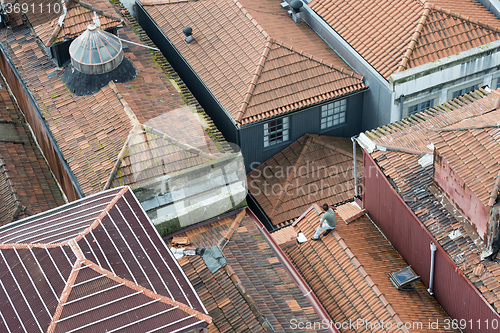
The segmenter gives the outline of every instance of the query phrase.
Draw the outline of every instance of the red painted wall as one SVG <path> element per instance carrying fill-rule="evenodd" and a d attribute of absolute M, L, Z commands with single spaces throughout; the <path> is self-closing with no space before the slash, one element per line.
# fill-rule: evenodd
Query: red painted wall
<path fill-rule="evenodd" d="M 446 160 L 435 151 L 434 158 L 434 180 L 443 191 L 455 207 L 459 208 L 462 212 L 474 226 L 479 236 L 484 240 L 488 242 L 487 235 L 489 215 L 489 207 L 485 206 L 465 183 L 451 168 Z"/>
<path fill-rule="evenodd" d="M 430 263 L 430 241 L 435 242 L 437 249 L 435 255 L 434 296 L 452 318 L 465 324 L 464 332 L 493 332 L 498 333 L 500 329 L 500 317 L 487 302 L 480 293 L 457 267 L 446 253 L 396 192 L 369 154 L 364 151 L 363 203 L 370 216 L 404 258 L 420 276 L 425 285 L 429 285 Z M 495 323 L 499 324 L 495 330 L 491 325 Z M 488 323 L 489 329 L 485 328 Z"/>

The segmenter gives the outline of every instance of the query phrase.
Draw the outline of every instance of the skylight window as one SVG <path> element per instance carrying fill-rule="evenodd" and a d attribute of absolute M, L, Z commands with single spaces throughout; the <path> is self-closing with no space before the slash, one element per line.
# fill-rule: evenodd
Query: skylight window
<path fill-rule="evenodd" d="M 413 286 L 412 283 L 420 278 L 411 268 L 411 266 L 406 267 L 395 272 L 389 274 L 390 280 L 395 287 L 399 290 L 413 290 Z"/>

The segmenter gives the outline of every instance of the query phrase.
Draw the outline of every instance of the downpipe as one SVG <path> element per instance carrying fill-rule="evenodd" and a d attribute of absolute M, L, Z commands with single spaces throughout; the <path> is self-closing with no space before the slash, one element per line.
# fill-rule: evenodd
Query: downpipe
<path fill-rule="evenodd" d="M 434 295 L 433 288 L 434 269 L 435 263 L 435 253 L 437 250 L 437 248 L 434 242 L 430 242 L 431 256 L 430 273 L 429 286 L 428 291 L 430 295 Z"/>

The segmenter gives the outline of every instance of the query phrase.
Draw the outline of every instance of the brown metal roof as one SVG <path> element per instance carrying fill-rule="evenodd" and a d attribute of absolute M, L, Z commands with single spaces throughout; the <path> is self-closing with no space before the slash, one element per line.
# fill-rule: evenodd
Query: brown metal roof
<path fill-rule="evenodd" d="M 431 320 L 443 321 L 450 318 L 433 297 L 429 295 L 423 283 L 419 281 L 412 283 L 417 291 L 401 292 L 394 287 L 388 278 L 388 274 L 407 266 L 399 254 L 378 230 L 365 214 L 346 225 L 337 213 L 339 223 L 333 232 L 317 241 L 310 240 L 317 227 L 321 208 L 314 203 L 293 225 L 294 230 L 302 232 L 309 240 L 303 243 L 288 247 L 283 250 L 296 266 L 335 322 L 355 322 L 362 319 L 366 325 L 355 326 L 355 332 L 370 332 L 379 330 L 370 328 L 369 323 L 383 322 L 387 332 L 426 331 L 425 325 Z M 419 323 L 423 324 L 422 329 L 406 329 L 404 323 Z M 459 331 L 457 330 L 445 330 L 442 325 L 439 331 Z"/>
<path fill-rule="evenodd" d="M 0 211 L 0 225 L 8 223 L 64 204 L 64 199 L 55 181 L 45 160 L 33 139 L 30 131 L 26 126 L 24 118 L 13 102 L 4 81 L 0 78 Z"/>
<path fill-rule="evenodd" d="M 13 16 L 12 20 L 19 23 L 0 37 L 0 41 L 6 54 L 11 60 L 26 87 L 34 97 L 65 159 L 85 195 L 99 192 L 116 176 L 120 177 L 115 168 L 120 167 L 128 152 L 124 146 L 135 125 L 144 125 L 152 127 L 177 139 L 181 148 L 185 143 L 195 147 L 203 145 L 217 148 L 218 152 L 224 152 L 229 149 L 225 140 L 209 118 L 159 51 L 152 51 L 140 46 L 129 44 L 124 49 L 124 56 L 130 60 L 137 69 L 137 77 L 131 81 L 123 83 L 111 82 L 95 94 L 83 96 L 75 96 L 61 79 L 62 71 L 54 64 L 46 50 L 38 41 L 39 37 L 30 26 Z M 132 17 L 128 16 L 124 28 L 120 30 L 120 37 L 136 43 L 154 46 Z M 119 2 L 112 4 L 105 0 L 94 0 L 92 5 L 106 12 L 115 12 L 115 5 L 124 15 L 129 14 Z M 161 160 L 161 156 L 152 156 L 148 154 L 136 154 L 135 165 L 143 167 Z M 132 176 L 115 182 L 115 185 L 136 185 Z M 182 131 L 193 134 L 195 129 L 188 130 L 197 121 L 196 130 L 200 132 L 188 137 L 178 135 Z M 162 119 L 166 119 L 177 126 L 162 126 Z M 87 17 L 85 26 L 93 22 L 92 17 Z M 198 146 L 192 143 L 193 138 L 197 140 Z M 131 166 L 123 163 L 124 167 Z"/>
<path fill-rule="evenodd" d="M 494 107 L 498 97 L 494 94 L 489 94 L 483 90 L 477 90 L 441 105 L 396 122 L 365 133 L 378 144 L 391 144 L 395 146 L 420 150 L 426 153 L 432 153 L 432 146 L 426 147 L 432 142 L 441 154 L 445 154 L 450 160 L 454 167 L 467 181 L 467 186 L 474 188 L 479 198 L 486 204 L 484 192 L 493 191 L 492 174 L 496 177 L 500 169 L 498 163 L 498 152 L 499 140 L 497 128 L 498 112 Z M 437 197 L 433 191 L 433 164 L 424 167 L 418 162 L 420 155 L 391 150 L 383 151 L 375 150 L 371 155 L 382 170 L 385 176 L 393 180 L 393 185 L 409 207 L 427 228 L 430 233 L 443 248 L 454 262 L 494 308 L 500 309 L 500 296 L 497 292 L 500 266 L 497 262 L 481 261 L 482 250 L 476 244 L 462 223 L 451 213 L 453 206 L 443 195 Z M 473 273 L 479 264 L 483 264 L 486 269 Z"/>
<path fill-rule="evenodd" d="M 492 42 L 500 38 L 500 20 L 480 3 L 474 0 L 455 1 L 447 0 L 425 1 L 414 0 L 392 1 L 387 0 L 377 1 L 364 0 L 358 1 L 354 4 L 340 0 L 312 0 L 309 5 L 322 18 L 338 33 L 369 63 L 383 76 L 388 79 L 392 74 Z"/>
<path fill-rule="evenodd" d="M 109 332 L 126 328 L 143 331 L 160 330 L 183 332 L 209 324 L 211 319 L 201 301 L 172 254 L 168 250 L 131 191 L 126 187 L 106 191 L 0 228 L 0 266 L 3 273 L 0 279 L 0 311 L 2 315 L 0 322 L 9 331 L 16 331 L 19 326 L 30 332 L 71 332 L 91 327 L 95 330 Z"/>
<path fill-rule="evenodd" d="M 258 2 L 227 0 L 218 1 L 204 0 L 200 1 L 186 1 L 171 3 L 143 2 L 145 9 L 238 124 L 242 125 L 298 109 L 367 88 L 361 78 L 328 47 L 305 23 L 296 24 L 288 16 L 286 11 L 277 2 L 268 0 Z M 193 27 L 194 42 L 187 44 L 182 29 L 187 26 Z"/>
<path fill-rule="evenodd" d="M 283 226 L 292 222 L 301 215 L 311 202 L 326 202 L 333 205 L 352 199 L 354 195 L 354 177 L 352 147 L 352 141 L 348 138 L 339 138 L 307 134 L 282 151 L 272 157 L 247 175 L 248 187 L 249 191 L 269 217 L 275 226 Z M 362 158 L 358 155 L 358 178 L 362 172 Z"/>

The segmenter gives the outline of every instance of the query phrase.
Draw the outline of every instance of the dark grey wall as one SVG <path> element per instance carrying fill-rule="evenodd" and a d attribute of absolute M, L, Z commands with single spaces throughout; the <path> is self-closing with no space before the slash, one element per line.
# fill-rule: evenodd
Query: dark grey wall
<path fill-rule="evenodd" d="M 269 147 L 264 148 L 264 125 L 265 121 L 244 126 L 240 130 L 241 148 L 244 159 L 247 172 L 251 171 L 252 165 L 255 167 L 262 163 L 301 137 L 305 134 L 315 134 L 344 137 L 350 137 L 357 134 L 361 131 L 361 124 L 363 101 L 366 90 L 347 97 L 347 118 L 345 123 L 325 131 L 320 131 L 321 111 L 321 106 L 331 101 L 307 108 L 288 114 L 290 123 L 289 136 L 289 141 Z"/>
<path fill-rule="evenodd" d="M 155 23 L 148 14 L 140 3 L 136 2 L 136 6 L 137 20 L 149 37 L 161 51 L 164 56 L 172 66 L 210 117 L 221 132 L 227 141 L 234 143 L 239 145 L 237 129 L 232 119 L 206 86 L 202 80 L 184 59 L 174 46 Z"/>

